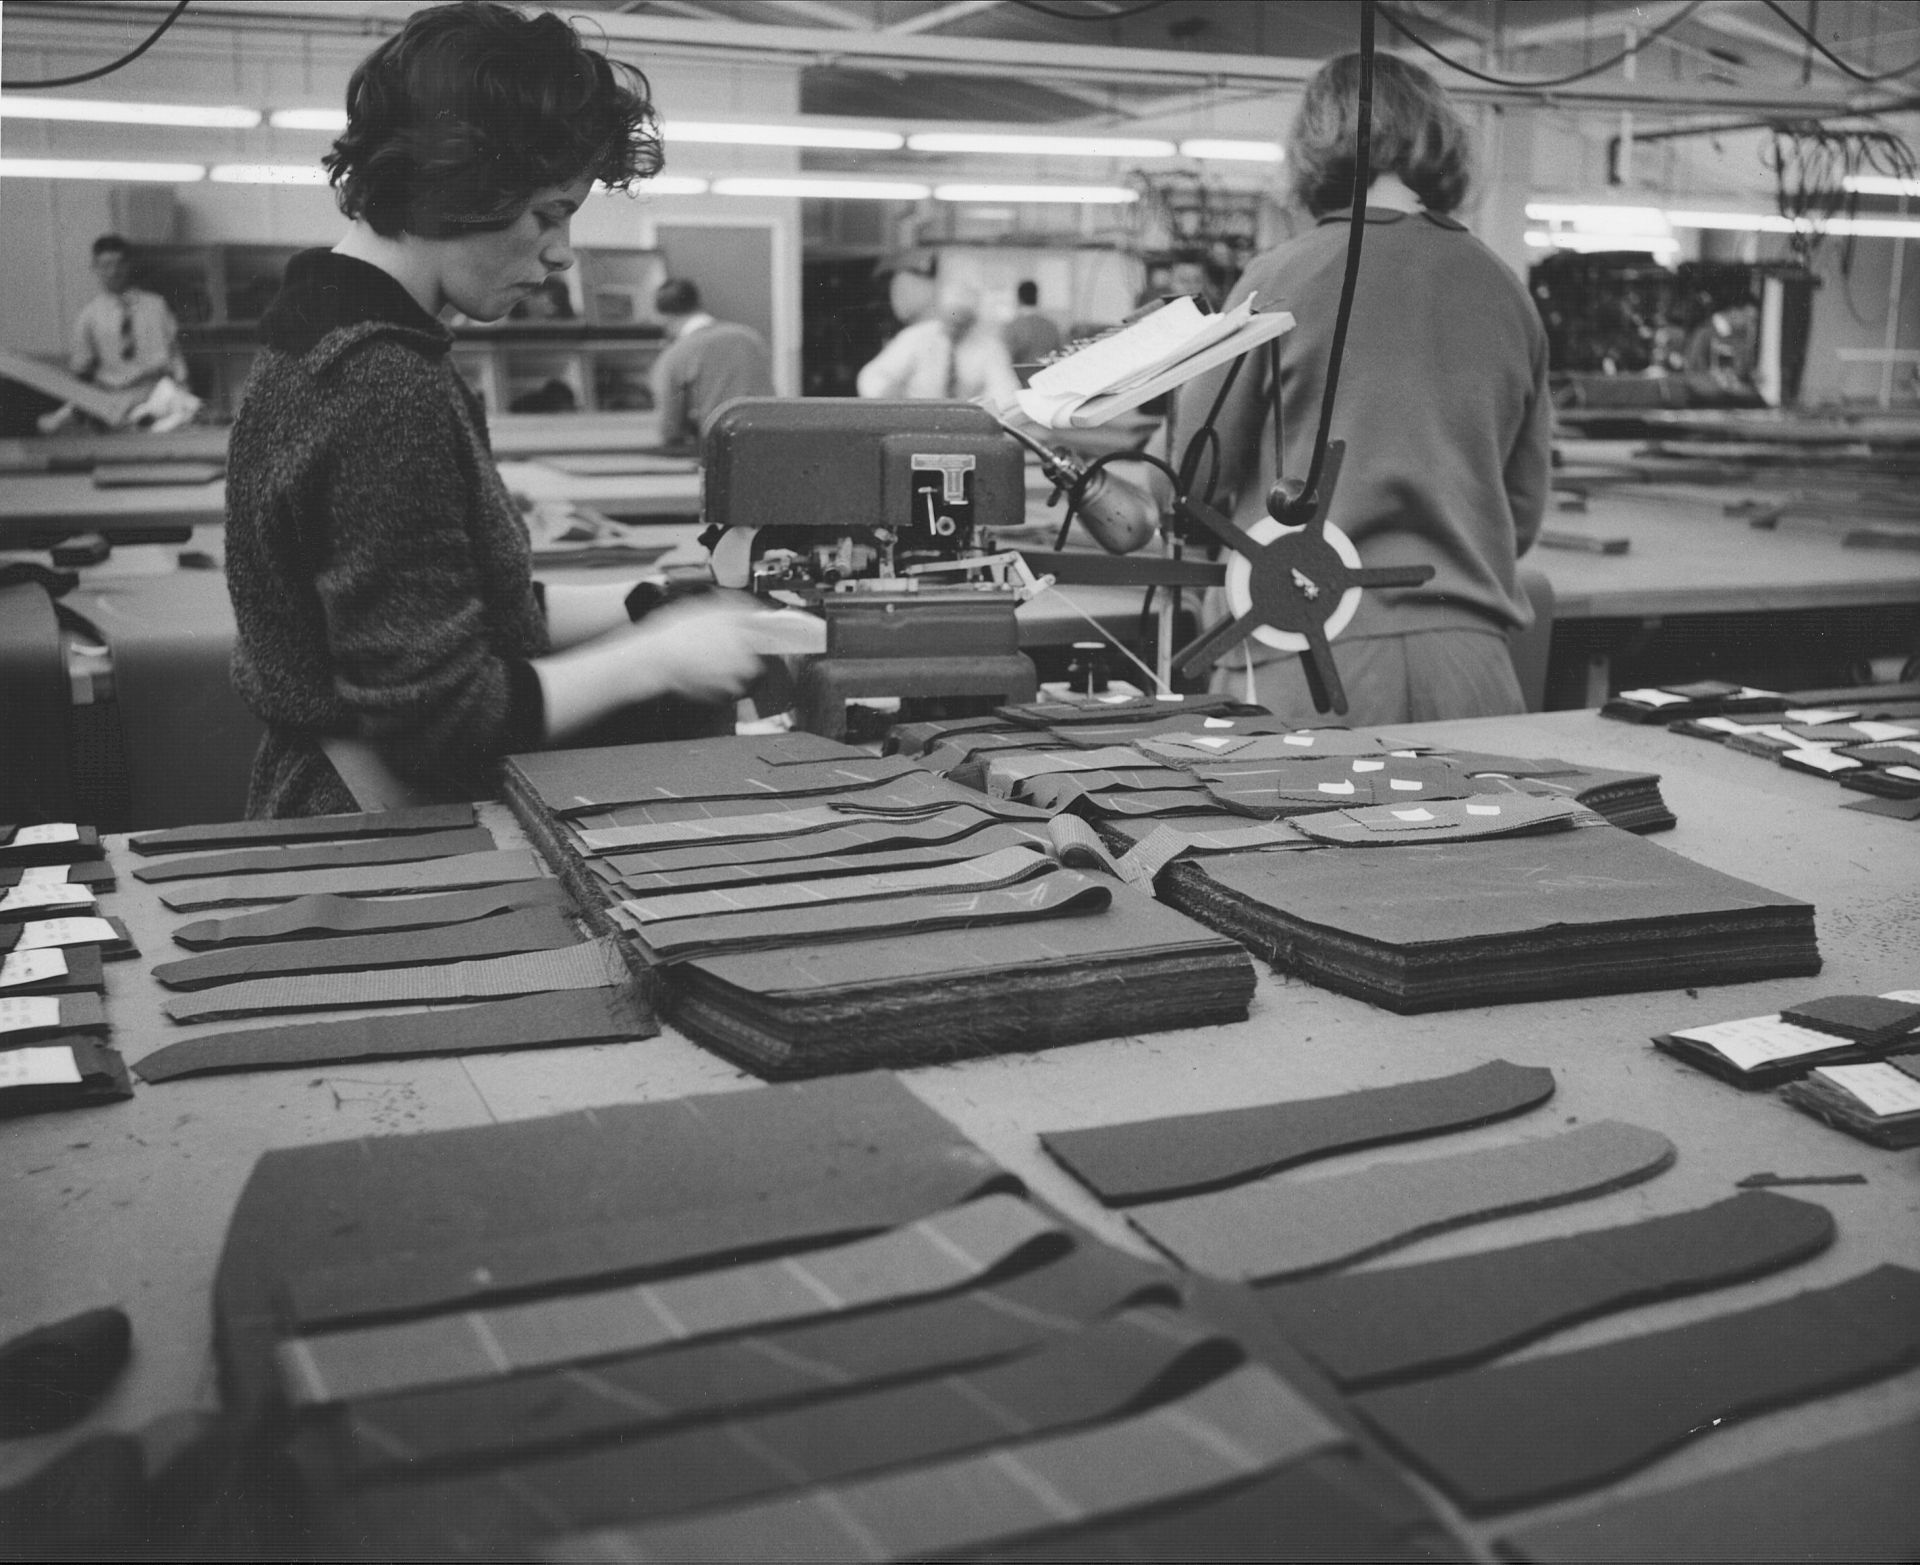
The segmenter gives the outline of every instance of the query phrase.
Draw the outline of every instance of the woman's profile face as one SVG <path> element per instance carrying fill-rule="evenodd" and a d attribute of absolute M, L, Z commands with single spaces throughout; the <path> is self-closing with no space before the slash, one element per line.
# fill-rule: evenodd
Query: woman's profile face
<path fill-rule="evenodd" d="M 569 269 L 575 259 L 570 241 L 570 220 L 591 189 L 591 178 L 583 177 L 570 184 L 545 187 L 535 192 L 525 210 L 506 228 L 439 241 L 443 249 L 439 288 L 446 302 L 476 321 L 492 321 L 504 318 L 517 303 L 540 291 L 549 275 Z"/>

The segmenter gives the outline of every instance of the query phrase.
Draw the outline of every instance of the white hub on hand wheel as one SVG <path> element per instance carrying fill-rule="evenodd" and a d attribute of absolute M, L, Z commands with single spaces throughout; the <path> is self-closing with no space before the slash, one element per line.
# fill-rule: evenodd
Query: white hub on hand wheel
<path fill-rule="evenodd" d="M 1225 591 L 1229 612 L 1236 621 L 1251 610 L 1251 562 L 1243 553 L 1231 552 L 1226 563 Z M 1328 642 L 1338 636 L 1350 623 L 1358 607 L 1363 592 L 1359 586 L 1349 587 L 1342 595 L 1339 603 L 1323 625 Z M 1262 625 L 1250 633 L 1264 645 L 1286 652 L 1303 653 L 1309 645 L 1306 635 Z M 1322 529 L 1326 541 L 1349 569 L 1360 570 L 1362 562 L 1355 546 L 1341 530 L 1327 522 Z M 1254 543 L 1266 543 L 1304 531 L 1302 527 L 1286 527 L 1268 516 L 1247 531 Z"/>

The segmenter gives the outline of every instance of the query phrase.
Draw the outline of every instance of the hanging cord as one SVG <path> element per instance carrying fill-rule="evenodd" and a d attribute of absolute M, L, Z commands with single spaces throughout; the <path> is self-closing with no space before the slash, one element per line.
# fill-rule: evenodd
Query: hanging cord
<path fill-rule="evenodd" d="M 1428 42 L 1396 16 L 1391 8 L 1382 7 L 1382 14 L 1388 24 L 1402 37 L 1452 69 L 1472 79 L 1494 86 L 1520 90 L 1553 88 L 1568 85 L 1603 74 L 1646 48 L 1697 11 L 1704 0 L 1692 1 L 1627 47 L 1595 64 L 1559 77 L 1531 80 L 1498 77 L 1465 65 Z"/>
<path fill-rule="evenodd" d="M 1816 32 L 1791 15 L 1777 0 L 1762 0 L 1769 10 L 1782 20 L 1816 52 L 1849 78 L 1865 84 L 1874 84 L 1905 76 L 1920 68 L 1920 57 L 1884 72 L 1866 72 L 1853 65 L 1820 41 Z"/>
<path fill-rule="evenodd" d="M 173 9 L 145 40 L 129 52 L 103 67 L 69 76 L 36 81 L 0 80 L 0 90 L 15 91 L 54 89 L 77 85 L 99 79 L 115 72 L 142 56 L 170 29 L 187 7 L 191 0 L 179 0 Z"/>

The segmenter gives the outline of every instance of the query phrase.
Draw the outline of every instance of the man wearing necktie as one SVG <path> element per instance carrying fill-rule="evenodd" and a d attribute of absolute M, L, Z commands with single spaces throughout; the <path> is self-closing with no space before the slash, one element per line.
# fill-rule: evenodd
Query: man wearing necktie
<path fill-rule="evenodd" d="M 1020 386 L 1005 345 L 997 333 L 980 329 L 978 299 L 963 290 L 943 292 L 932 313 L 902 330 L 858 375 L 857 386 L 860 397 L 883 399 L 912 399 L 985 400 L 993 407 L 1013 402 Z"/>
<path fill-rule="evenodd" d="M 167 375 L 184 385 L 188 374 L 180 348 L 178 328 L 170 309 L 159 295 L 132 286 L 132 247 L 116 234 L 97 238 L 92 247 L 92 268 L 102 290 L 81 309 L 75 325 L 69 366 L 74 374 L 110 390 L 146 388 Z"/>

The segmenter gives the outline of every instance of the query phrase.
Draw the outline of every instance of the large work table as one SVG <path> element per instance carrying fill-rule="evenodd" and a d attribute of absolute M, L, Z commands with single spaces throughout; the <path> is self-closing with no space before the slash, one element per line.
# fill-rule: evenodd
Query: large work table
<path fill-rule="evenodd" d="M 1116 1244 L 1143 1252 L 1143 1243 L 1040 1151 L 1038 1131 L 1329 1094 L 1456 1072 L 1498 1057 L 1555 1070 L 1558 1092 L 1530 1116 L 1448 1137 L 1448 1150 L 1486 1146 L 1609 1117 L 1659 1130 L 1678 1146 L 1676 1166 L 1651 1181 L 1573 1206 L 1497 1221 L 1421 1242 L 1374 1264 L 1402 1264 L 1693 1208 L 1727 1196 L 1746 1175 L 1858 1176 L 1865 1181 L 1792 1190 L 1834 1212 L 1840 1238 L 1824 1255 L 1762 1280 L 1606 1317 L 1522 1351 L 1552 1352 L 1712 1316 L 1848 1279 L 1886 1261 L 1920 1266 L 1920 1153 L 1876 1151 L 1793 1111 L 1767 1094 L 1745 1094 L 1652 1050 L 1651 1033 L 1767 1012 L 1809 995 L 1920 987 L 1920 826 L 1842 810 L 1838 787 L 1705 742 L 1568 713 L 1425 726 L 1419 735 L 1469 747 L 1657 770 L 1681 825 L 1657 840 L 1673 852 L 1816 903 L 1824 971 L 1818 978 L 1397 1016 L 1305 983 L 1263 972 L 1248 1021 L 913 1070 L 904 1080 L 1045 1198 Z M 148 1088 L 123 1105 L 0 1123 L 0 1187 L 6 1188 L 0 1336 L 101 1303 L 121 1303 L 134 1320 L 134 1363 L 106 1403 L 77 1430 L 0 1446 L 0 1484 L 96 1429 L 133 1428 L 170 1409 L 215 1406 L 209 1291 L 223 1233 L 252 1162 L 268 1148 L 497 1122 L 595 1106 L 755 1087 L 752 1080 L 672 1029 L 645 1043 L 187 1079 Z M 1886 1381 L 1713 1431 L 1617 1487 L 1645 1491 L 1920 1414 L 1920 1369 Z M 171 916 L 130 872 L 141 861 L 117 838 L 109 846 L 122 880 L 103 908 L 124 918 L 143 950 L 140 960 L 111 965 L 108 1002 L 117 1044 L 130 1061 L 189 1031 L 164 1019 L 147 966 L 171 954 Z M 1434 1156 L 1434 1143 L 1414 1143 L 1340 1159 L 1326 1170 Z M 1482 1544 L 1519 1518 L 1578 1511 L 1592 1497 L 1469 1527 Z M 521 839 L 505 810 L 489 806 L 485 816 L 505 846 Z"/>

